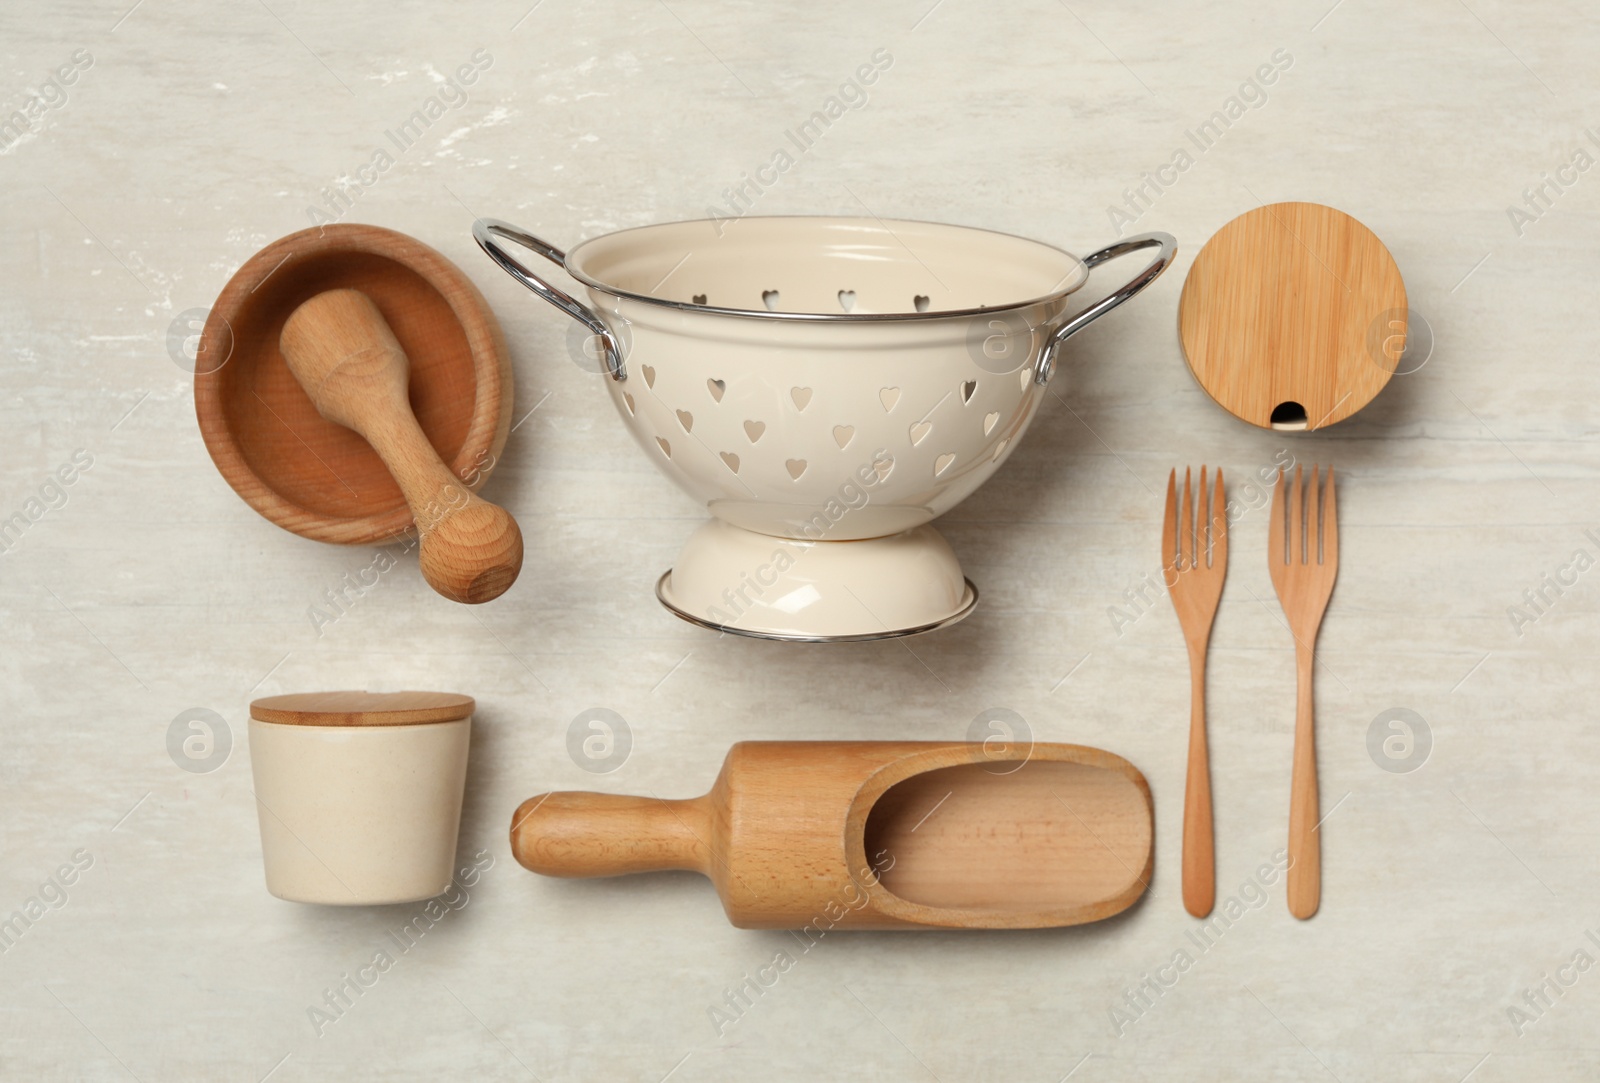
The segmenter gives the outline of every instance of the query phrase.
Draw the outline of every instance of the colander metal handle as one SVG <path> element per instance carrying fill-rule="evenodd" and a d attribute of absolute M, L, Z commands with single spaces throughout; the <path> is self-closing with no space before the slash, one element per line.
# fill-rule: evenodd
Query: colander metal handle
<path fill-rule="evenodd" d="M 1138 294 L 1164 272 L 1176 255 L 1177 245 L 1174 237 L 1164 232 L 1152 232 L 1128 238 L 1094 252 L 1084 258 L 1084 264 L 1090 270 L 1105 262 L 1132 252 L 1153 247 L 1160 248 L 1157 256 L 1132 280 L 1064 323 L 1055 331 L 1041 352 L 1036 365 L 1035 382 L 1041 386 L 1047 383 L 1054 371 L 1057 353 L 1064 342 L 1096 319 Z"/>
<path fill-rule="evenodd" d="M 474 239 L 490 258 L 517 281 L 584 326 L 602 341 L 606 370 L 614 380 L 624 381 L 627 375 L 620 345 L 612 331 L 590 308 L 567 293 L 540 278 L 496 242 L 495 237 L 503 237 L 519 244 L 565 269 L 565 253 L 560 249 L 509 223 L 494 219 L 477 219 L 473 227 Z"/>

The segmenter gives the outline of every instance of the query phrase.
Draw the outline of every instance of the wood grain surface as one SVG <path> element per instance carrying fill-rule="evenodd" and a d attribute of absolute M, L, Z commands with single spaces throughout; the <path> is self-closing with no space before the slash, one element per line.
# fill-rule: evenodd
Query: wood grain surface
<path fill-rule="evenodd" d="M 380 693 L 361 691 L 331 691 L 324 692 L 283 694 L 256 699 L 250 703 L 250 717 L 260 721 L 286 725 L 325 726 L 382 726 L 427 724 L 454 721 L 469 717 L 475 709 L 475 700 L 469 696 L 450 693 L 419 691 Z"/>
<path fill-rule="evenodd" d="M 1406 324 L 1406 291 L 1396 263 L 1377 236 L 1350 215 L 1315 203 L 1281 203 L 1258 207 L 1230 221 L 1205 243 L 1190 270 L 1180 298 L 1179 329 L 1185 355 L 1196 381 L 1219 405 L 1243 420 L 1265 428 L 1316 430 L 1340 421 L 1361 409 L 1388 383 L 1399 357 L 1392 344 L 1391 323 Z"/>
<path fill-rule="evenodd" d="M 730 750 L 714 788 L 703 797 L 674 800 L 580 792 L 546 793 L 523 802 L 512 819 L 511 846 L 518 861 L 535 872 L 564 877 L 593 877 L 672 869 L 696 870 L 712 879 L 733 924 L 748 928 L 803 928 L 821 920 L 854 928 L 1045 928 L 1095 922 L 1127 909 L 1148 887 L 1154 860 L 1152 801 L 1143 775 L 1127 761 L 1103 750 L 1063 744 L 1036 744 L 999 759 L 986 755 L 982 744 L 922 742 L 740 742 Z"/>
<path fill-rule="evenodd" d="M 296 308 L 284 325 L 279 344 L 291 370 L 323 417 L 360 434 L 380 457 L 402 491 L 420 535 L 419 563 L 425 579 L 440 593 L 457 601 L 475 604 L 498 598 L 517 578 L 523 559 L 522 535 L 516 522 L 502 507 L 485 501 L 444 465 L 418 423 L 407 399 L 411 362 L 371 298 L 358 290 L 338 289 L 316 294 Z"/>

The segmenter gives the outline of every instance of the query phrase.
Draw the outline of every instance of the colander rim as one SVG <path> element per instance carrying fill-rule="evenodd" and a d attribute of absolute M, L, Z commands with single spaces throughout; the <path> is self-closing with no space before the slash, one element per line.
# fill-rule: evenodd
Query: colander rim
<path fill-rule="evenodd" d="M 880 218 L 873 216 L 805 215 L 761 215 L 740 217 L 737 221 L 813 221 L 874 223 L 893 233 L 888 225 L 925 226 L 975 233 L 984 233 L 1049 249 L 1070 259 L 1078 268 L 1071 285 L 1048 293 L 1005 304 L 904 313 L 834 313 L 788 312 L 735 308 L 671 300 L 617 287 L 579 270 L 576 259 L 588 246 L 629 233 L 658 229 L 669 226 L 689 226 L 720 221 L 714 218 L 688 219 L 629 227 L 585 239 L 562 255 L 562 267 L 571 277 L 592 289 L 613 296 L 664 308 L 750 319 L 830 323 L 880 323 L 977 317 L 1053 303 L 1077 291 L 1087 283 L 1090 268 L 1084 258 L 1051 243 L 995 229 L 918 219 Z"/>

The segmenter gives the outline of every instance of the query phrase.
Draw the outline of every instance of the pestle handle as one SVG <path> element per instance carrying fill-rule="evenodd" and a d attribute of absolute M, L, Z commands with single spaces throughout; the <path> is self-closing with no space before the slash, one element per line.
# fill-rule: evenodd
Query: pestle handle
<path fill-rule="evenodd" d="M 480 498 L 441 461 L 410 408 L 408 393 L 410 362 L 380 311 L 368 296 L 353 289 L 324 291 L 301 304 L 284 323 L 279 345 L 290 369 L 323 417 L 357 432 L 371 444 L 401 488 L 421 536 L 419 561 L 424 577 L 437 592 L 457 601 L 477 604 L 498 597 L 516 580 L 523 558 L 522 534 L 507 511 Z"/>
<path fill-rule="evenodd" d="M 708 875 L 712 851 L 711 822 L 706 797 L 677 800 L 586 792 L 553 792 L 531 798 L 518 807 L 511 826 L 511 849 L 518 862 L 531 871 L 551 876 L 587 878 L 676 869 L 697 871 Z"/>

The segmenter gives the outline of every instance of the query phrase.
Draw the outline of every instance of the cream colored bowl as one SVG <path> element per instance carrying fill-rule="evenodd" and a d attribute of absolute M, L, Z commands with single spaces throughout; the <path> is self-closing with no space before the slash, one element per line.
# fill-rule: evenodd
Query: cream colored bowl
<path fill-rule="evenodd" d="M 857 639 L 925 631 L 966 615 L 976 598 L 947 545 L 931 530 L 909 535 L 968 496 L 1003 463 L 1034 416 L 1065 339 L 1154 280 L 1172 260 L 1176 245 L 1166 233 L 1131 238 L 1081 259 L 1054 246 L 981 229 L 869 218 L 753 218 L 695 221 L 630 229 L 589 240 L 566 253 L 506 223 L 483 219 L 474 226 L 478 242 L 503 268 L 599 336 L 609 392 L 635 441 L 659 468 L 721 522 L 756 539 L 708 523 L 657 589 L 662 601 L 684 618 L 728 631 L 786 639 Z M 1069 320 L 1068 299 L 1099 263 L 1145 247 L 1160 252 L 1131 282 Z M 496 238 L 513 240 L 558 263 L 587 288 L 588 306 L 546 283 L 513 258 Z M 758 592 L 749 583 L 786 548 L 801 571 L 771 570 Z M 881 558 L 867 555 L 880 539 L 898 539 Z M 886 592 L 905 604 L 885 605 Z"/>
<path fill-rule="evenodd" d="M 446 891 L 451 884 L 470 739 L 472 698 L 439 693 L 378 693 L 342 692 L 270 697 L 252 703 L 249 742 L 267 886 L 271 894 L 291 901 L 339 905 L 377 905 L 429 899 Z"/>

